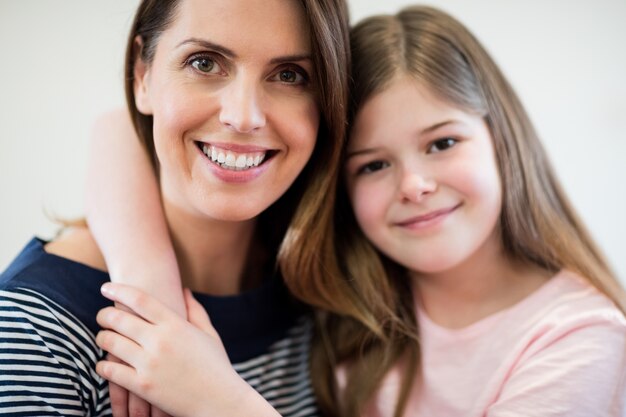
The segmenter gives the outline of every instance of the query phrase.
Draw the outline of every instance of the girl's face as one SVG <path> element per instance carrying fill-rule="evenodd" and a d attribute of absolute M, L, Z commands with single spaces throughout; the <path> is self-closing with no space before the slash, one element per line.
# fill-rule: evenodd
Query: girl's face
<path fill-rule="evenodd" d="M 378 249 L 400 264 L 420 274 L 433 274 L 447 271 L 467 260 L 482 247 L 489 243 L 499 244 L 496 229 L 501 209 L 501 184 L 490 133 L 482 118 L 451 106 L 436 97 L 420 84 L 406 76 L 397 76 L 387 89 L 369 99 L 357 115 L 349 142 L 346 175 L 349 194 L 357 221 L 365 234 Z"/>
<path fill-rule="evenodd" d="M 137 64 L 135 90 L 137 107 L 142 113 L 154 115 L 154 143 L 160 166 L 161 187 L 165 199 L 183 210 L 220 220 L 239 221 L 251 219 L 267 208 L 285 192 L 305 166 L 315 145 L 319 122 L 319 115 L 313 79 L 314 71 L 308 26 L 302 7 L 295 0 L 182 0 L 169 27 L 159 37 L 153 61 L 147 66 L 141 61 Z"/>

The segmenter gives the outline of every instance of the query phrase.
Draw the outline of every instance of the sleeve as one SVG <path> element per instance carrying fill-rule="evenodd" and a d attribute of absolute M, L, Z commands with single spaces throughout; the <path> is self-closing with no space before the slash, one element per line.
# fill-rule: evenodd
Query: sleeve
<path fill-rule="evenodd" d="M 544 417 L 625 417 L 624 402 L 626 395 L 626 327 L 623 320 L 610 321 L 598 319 L 595 323 L 587 323 L 581 326 L 572 326 L 562 330 L 547 343 L 536 349 L 518 364 L 512 373 L 497 399 L 487 412 L 487 417 L 519 417 L 523 416 Z"/>
<path fill-rule="evenodd" d="M 108 404 L 108 383 L 95 373 L 95 363 L 103 356 L 103 352 L 96 346 L 93 334 L 69 312 L 40 294 L 27 289 L 0 290 L 0 416 L 99 416 L 110 415 Z"/>

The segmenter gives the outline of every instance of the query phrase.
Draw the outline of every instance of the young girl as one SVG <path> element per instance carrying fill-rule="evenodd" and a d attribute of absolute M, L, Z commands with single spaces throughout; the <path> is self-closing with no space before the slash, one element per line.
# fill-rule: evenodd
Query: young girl
<path fill-rule="evenodd" d="M 383 327 L 402 319 L 404 331 L 388 339 L 377 366 L 375 345 L 384 339 L 348 317 L 323 313 L 314 358 L 321 369 L 336 369 L 336 374 L 327 373 L 326 389 L 317 389 L 323 409 L 342 415 L 401 416 L 622 416 L 626 373 L 626 338 L 625 301 L 623 292 L 561 190 L 526 113 L 506 80 L 482 46 L 460 23 L 444 13 L 428 7 L 410 7 L 396 15 L 370 18 L 353 29 L 353 114 L 350 139 L 345 152 L 344 188 L 336 219 L 336 254 L 341 263 L 327 266 L 330 272 L 339 267 L 343 276 L 331 274 L 324 282 L 301 271 L 293 257 L 281 265 L 290 287 L 300 298 L 318 303 L 323 294 L 329 306 L 347 296 L 336 279 L 351 283 L 350 290 L 369 301 L 372 288 L 398 302 Z M 131 290 L 121 287 L 117 297 L 128 301 Z M 404 314 L 408 297 L 413 315 Z M 419 343 L 410 338 L 412 328 Z M 373 374 L 374 386 L 366 379 Z"/>
<path fill-rule="evenodd" d="M 383 257 L 406 269 L 415 304 L 421 359 L 407 402 L 408 416 L 623 416 L 626 369 L 626 326 L 623 292 L 565 197 L 529 119 L 515 93 L 483 47 L 459 22 L 442 12 L 426 7 L 411 7 L 394 16 L 372 17 L 352 30 L 354 115 L 345 158 L 345 186 L 355 219 L 366 238 Z M 392 415 L 403 367 L 400 362 L 387 376 L 363 412 L 368 415 Z M 345 257 L 355 249 L 356 242 L 347 242 L 339 249 Z M 364 239 L 352 230 L 340 233 Z"/>

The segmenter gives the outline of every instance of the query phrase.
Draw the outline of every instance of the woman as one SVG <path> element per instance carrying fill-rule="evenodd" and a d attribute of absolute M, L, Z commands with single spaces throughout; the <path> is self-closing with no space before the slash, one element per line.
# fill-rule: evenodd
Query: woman
<path fill-rule="evenodd" d="M 289 224 L 299 224 L 311 216 L 326 216 L 332 205 L 333 179 L 344 131 L 347 85 L 347 14 L 343 1 L 220 0 L 209 3 L 197 0 L 145 0 L 140 5 L 129 37 L 126 62 L 126 98 L 136 130 L 151 157 L 159 177 L 166 220 L 177 249 L 176 262 L 181 268 L 184 286 L 205 295 L 199 295 L 201 306 L 209 312 L 230 360 L 242 375 L 224 374 L 229 380 L 213 382 L 243 395 L 236 404 L 251 406 L 258 415 L 258 405 L 267 403 L 247 386 L 246 380 L 271 402 L 282 415 L 313 415 L 317 413 L 308 377 L 308 342 L 311 325 L 299 306 L 291 301 L 274 270 L 277 248 Z M 2 322 L 0 360 L 11 365 L 2 372 L 9 384 L 3 384 L 0 409 L 4 414 L 110 415 L 111 407 L 106 382 L 95 373 L 95 364 L 104 352 L 95 346 L 96 313 L 109 303 L 100 295 L 100 287 L 110 276 L 89 230 L 78 228 L 49 243 L 34 238 L 1 277 Z M 137 144 L 128 143 L 129 152 L 137 151 Z M 124 135 L 124 127 L 110 133 Z"/>

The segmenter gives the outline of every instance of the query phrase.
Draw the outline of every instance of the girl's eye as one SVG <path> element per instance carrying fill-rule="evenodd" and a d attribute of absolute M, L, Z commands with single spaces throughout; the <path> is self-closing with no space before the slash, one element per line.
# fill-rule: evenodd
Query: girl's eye
<path fill-rule="evenodd" d="M 287 84 L 300 85 L 304 84 L 308 81 L 308 77 L 305 72 L 294 69 L 288 68 L 290 69 L 283 69 L 279 71 L 273 76 L 273 80 L 276 81 Z"/>
<path fill-rule="evenodd" d="M 189 60 L 189 63 L 193 68 L 202 73 L 209 74 L 213 74 L 220 73 L 221 69 L 218 63 L 214 59 L 204 56 L 199 57 L 195 57 Z"/>
<path fill-rule="evenodd" d="M 377 161 L 373 161 L 363 165 L 358 169 L 357 174 L 357 175 L 362 174 L 367 174 L 375 172 L 383 169 L 388 167 L 389 163 L 384 161 L 378 160 Z"/>
<path fill-rule="evenodd" d="M 454 146 L 458 143 L 458 140 L 453 138 L 443 138 L 434 141 L 430 145 L 428 149 L 428 153 L 435 153 L 439 152 L 444 151 Z"/>

